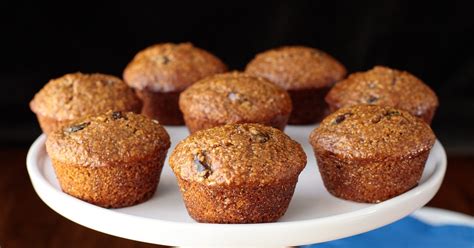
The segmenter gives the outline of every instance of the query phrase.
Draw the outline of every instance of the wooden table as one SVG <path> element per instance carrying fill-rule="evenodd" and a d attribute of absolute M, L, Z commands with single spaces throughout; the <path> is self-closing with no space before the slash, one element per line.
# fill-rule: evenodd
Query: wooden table
<path fill-rule="evenodd" d="M 74 223 L 54 212 L 41 201 L 34 191 L 26 170 L 26 150 L 20 149 L 5 149 L 0 151 L 1 162 L 0 167 L 0 247 L 7 247 L 116 247 L 158 247 L 156 246 L 115 237 L 92 230 Z M 439 192 L 428 205 L 474 215 L 474 156 L 470 157 L 448 156 L 448 170 L 443 184 Z"/>

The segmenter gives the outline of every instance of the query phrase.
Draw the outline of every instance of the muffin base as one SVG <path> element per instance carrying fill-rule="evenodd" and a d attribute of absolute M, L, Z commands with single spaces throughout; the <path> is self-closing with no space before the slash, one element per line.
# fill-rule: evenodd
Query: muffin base
<path fill-rule="evenodd" d="M 188 115 L 184 114 L 184 121 L 190 133 L 193 133 L 202 130 L 214 127 L 232 123 L 260 123 L 264 125 L 273 127 L 278 129 L 284 131 L 288 121 L 289 116 L 280 115 L 276 116 L 268 121 L 264 122 L 253 122 L 249 121 L 233 122 L 225 122 L 212 120 L 204 118 L 195 118 Z"/>
<path fill-rule="evenodd" d="M 273 185 L 260 186 L 256 185 L 228 186 L 213 185 L 209 186 L 199 183 L 178 179 L 178 181 L 185 205 L 190 216 L 195 220 L 199 222 L 210 223 L 256 223 L 275 222 L 286 212 L 293 194 L 297 180 L 293 181 L 277 183 Z"/>
<path fill-rule="evenodd" d="M 421 178 L 425 164 L 429 155 L 429 151 L 424 151 L 414 156 L 397 159 L 388 159 L 375 161 L 371 160 L 356 160 L 346 159 L 326 151 L 315 151 L 315 154 L 320 172 L 326 189 L 333 195 L 340 198 L 357 202 L 376 203 L 392 198 L 405 192 L 416 186 Z"/>
<path fill-rule="evenodd" d="M 52 159 L 52 163 L 57 177 L 63 192 L 80 199 L 99 206 L 107 208 L 119 208 L 134 205 L 145 201 L 152 197 L 158 185 L 166 154 L 166 152 L 162 152 L 158 155 L 151 159 L 132 163 L 108 165 L 93 167 L 65 163 Z"/>
<path fill-rule="evenodd" d="M 314 123 L 319 122 L 329 113 L 327 104 L 325 101 L 325 97 L 331 87 L 325 87 L 323 88 L 312 89 L 292 90 L 287 90 L 291 98 L 293 106 L 293 109 L 288 122 L 290 124 L 310 124 Z"/>
<path fill-rule="evenodd" d="M 147 90 L 137 90 L 137 94 L 143 103 L 142 109 L 141 113 L 146 116 L 156 120 L 163 125 L 183 125 L 184 123 L 183 117 L 178 105 L 179 98 L 180 92 L 168 92 L 164 93 L 158 92 L 151 92 Z"/>

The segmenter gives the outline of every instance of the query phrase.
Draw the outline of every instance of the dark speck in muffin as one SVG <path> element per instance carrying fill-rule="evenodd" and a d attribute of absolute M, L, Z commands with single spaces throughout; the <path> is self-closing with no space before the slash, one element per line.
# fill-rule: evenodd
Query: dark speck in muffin
<path fill-rule="evenodd" d="M 377 116 L 372 119 L 372 123 L 375 123 L 373 124 L 380 122 L 381 118 L 381 116 Z"/>
<path fill-rule="evenodd" d="M 70 133 L 72 133 L 82 130 L 87 127 L 90 123 L 91 122 L 84 122 L 82 123 L 70 126 L 65 129 L 65 132 Z"/>
<path fill-rule="evenodd" d="M 347 116 L 349 116 L 353 114 L 351 113 L 343 113 L 345 114 L 338 115 L 335 119 L 333 123 L 334 124 L 339 124 L 345 120 Z"/>
<path fill-rule="evenodd" d="M 112 113 L 112 118 L 115 120 L 120 119 L 124 117 L 120 111 L 117 111 Z"/>
<path fill-rule="evenodd" d="M 249 131 L 251 133 L 252 137 L 252 141 L 256 142 L 263 143 L 267 142 L 270 138 L 270 135 L 266 133 L 259 131 L 258 130 L 254 128 L 250 128 Z"/>
<path fill-rule="evenodd" d="M 206 163 L 205 154 L 203 151 L 202 153 L 194 155 L 194 162 L 196 165 L 197 172 L 198 172 L 200 177 L 207 178 L 212 172 L 212 170 L 210 166 Z"/>
<path fill-rule="evenodd" d="M 170 62 L 170 58 L 169 60 L 168 56 L 165 55 L 163 56 L 162 57 L 161 63 L 164 64 L 168 64 Z"/>
<path fill-rule="evenodd" d="M 383 115 L 389 118 L 392 116 L 397 116 L 401 115 L 399 111 L 391 110 L 388 111 Z"/>
<path fill-rule="evenodd" d="M 378 97 L 374 96 L 372 96 L 372 95 L 368 98 L 367 103 L 371 104 L 375 102 L 379 99 Z"/>

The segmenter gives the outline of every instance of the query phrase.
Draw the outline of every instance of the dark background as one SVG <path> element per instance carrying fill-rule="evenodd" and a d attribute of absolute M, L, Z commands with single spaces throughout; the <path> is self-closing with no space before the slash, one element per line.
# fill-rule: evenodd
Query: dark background
<path fill-rule="evenodd" d="M 433 129 L 450 153 L 474 153 L 474 96 L 474 21 L 472 3 L 450 1 L 441 2 L 401 1 L 273 1 L 257 2 L 235 1 L 203 2 L 153 1 L 147 2 L 125 1 L 96 2 L 92 4 L 65 1 L 54 3 L 39 1 L 29 2 L 12 1 L 0 3 L 1 52 L 0 67 L 0 110 L 2 114 L 0 126 L 0 147 L 28 147 L 41 132 L 35 118 L 27 106 L 34 94 L 50 79 L 74 71 L 107 73 L 120 76 L 124 68 L 136 52 L 154 43 L 171 41 L 176 42 L 189 41 L 212 52 L 222 59 L 233 69 L 241 69 L 257 53 L 276 46 L 291 44 L 302 44 L 325 50 L 344 63 L 350 72 L 369 69 L 375 65 L 384 65 L 409 71 L 422 79 L 435 90 L 440 99 L 440 107 L 433 123 Z"/>
<path fill-rule="evenodd" d="M 433 123 L 433 128 L 448 152 L 449 167 L 444 182 L 437 195 L 428 205 L 474 215 L 474 190 L 472 186 L 474 143 L 474 1 L 363 1 L 275 1 L 255 2 L 245 1 L 195 2 L 159 1 L 139 2 L 131 0 L 106 2 L 64 1 L 59 2 L 35 1 L 0 1 L 0 224 L 0 247 L 149 247 L 153 246 L 109 236 L 78 225 L 64 218 L 46 206 L 33 191 L 25 166 L 25 158 L 28 147 L 40 133 L 38 124 L 28 105 L 34 94 L 50 79 L 75 71 L 108 73 L 120 76 L 125 66 L 139 50 L 158 42 L 180 42 L 189 41 L 216 54 L 233 69 L 241 69 L 257 53 L 280 45 L 297 44 L 312 46 L 326 51 L 344 63 L 350 72 L 369 69 L 378 64 L 406 70 L 420 77 L 438 93 L 441 105 Z"/>

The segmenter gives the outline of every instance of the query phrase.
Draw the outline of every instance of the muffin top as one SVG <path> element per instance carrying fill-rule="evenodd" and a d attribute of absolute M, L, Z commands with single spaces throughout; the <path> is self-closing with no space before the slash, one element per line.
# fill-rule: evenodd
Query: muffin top
<path fill-rule="evenodd" d="M 316 150 L 325 150 L 340 156 L 353 159 L 372 159 L 403 158 L 416 155 L 421 152 L 430 150 L 433 145 L 435 140 L 435 136 L 429 125 L 420 119 L 413 116 L 407 112 L 390 107 L 374 105 L 359 105 L 351 107 L 342 108 L 328 116 L 321 123 L 310 135 L 310 142 Z"/>
<path fill-rule="evenodd" d="M 370 71 L 353 73 L 346 79 L 337 83 L 326 96 L 326 101 L 332 106 L 338 108 L 360 104 L 375 104 L 395 107 L 407 111 L 416 116 L 420 116 L 429 109 L 438 107 L 438 101 L 437 97 L 433 91 L 419 79 L 410 73 L 381 66 L 376 66 Z"/>
<path fill-rule="evenodd" d="M 36 94 L 30 104 L 32 111 L 38 114 L 61 121 L 66 120 L 71 120 L 90 115 L 100 114 L 110 110 L 117 111 L 123 111 L 140 110 L 141 102 L 137 97 L 132 89 L 125 84 L 122 80 L 114 76 L 95 73 L 93 74 L 71 73 L 50 81 Z"/>
<path fill-rule="evenodd" d="M 254 59 L 248 63 L 245 72 L 266 78 L 275 83 L 288 90 L 299 90 L 319 88 L 330 86 L 335 82 L 342 79 L 346 74 L 346 69 L 341 63 L 323 51 L 312 48 L 300 46 L 286 46 L 266 51 L 257 55 Z"/>
<path fill-rule="evenodd" d="M 205 50 L 195 47 L 190 43 L 182 43 L 178 44 L 170 43 L 163 43 L 151 46 L 139 52 L 127 66 L 123 74 L 124 80 L 132 87 L 141 90 L 145 89 L 156 92 L 180 92 L 195 82 L 203 78 L 217 73 L 221 73 L 227 70 L 226 65 L 216 57 Z"/>
<path fill-rule="evenodd" d="M 157 155 L 158 152 L 168 149 L 170 145 L 170 138 L 166 131 L 156 120 L 152 120 L 144 116 L 130 112 L 114 112 L 110 111 L 106 113 L 98 116 L 84 118 L 54 132 L 49 135 L 46 143 L 47 151 L 50 157 L 58 161 L 75 164 L 83 166 L 98 166 L 119 165 L 129 162 L 135 162 L 144 159 L 149 159 Z"/>
<path fill-rule="evenodd" d="M 265 121 L 278 115 L 289 115 L 292 108 L 291 100 L 288 94 L 285 90 L 263 78 L 249 75 L 237 72 L 231 72 L 208 77 L 196 83 L 184 91 L 180 96 L 179 104 L 181 110 L 185 115 L 197 118 L 206 118 L 217 122 L 230 123 L 253 122 Z"/>
<path fill-rule="evenodd" d="M 199 131 L 191 135 L 177 145 L 170 158 L 170 165 L 177 176 L 184 180 L 198 182 L 208 185 L 233 185 L 248 184 L 265 185 L 270 183 L 281 182 L 285 180 L 295 180 L 306 165 L 306 156 L 300 144 L 293 140 L 278 129 L 258 124 L 230 124 Z"/>

